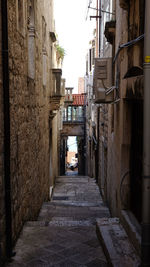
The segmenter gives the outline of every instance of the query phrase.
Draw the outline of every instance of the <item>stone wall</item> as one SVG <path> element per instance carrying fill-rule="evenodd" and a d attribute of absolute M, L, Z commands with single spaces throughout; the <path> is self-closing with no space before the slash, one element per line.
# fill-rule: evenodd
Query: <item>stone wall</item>
<path fill-rule="evenodd" d="M 130 174 L 133 159 L 131 158 L 132 152 L 132 147 L 134 142 L 133 137 L 134 130 L 133 119 L 133 106 L 139 104 L 139 108 L 142 104 L 143 91 L 142 78 L 131 77 L 129 78 L 124 78 L 128 70 L 135 66 L 142 68 L 143 56 L 143 41 L 139 41 L 136 45 L 132 45 L 131 47 L 122 49 L 115 64 L 115 72 L 117 72 L 117 66 L 118 64 L 119 76 L 119 93 L 120 101 L 112 107 L 109 113 L 108 144 L 108 154 L 107 195 L 107 199 L 113 216 L 120 216 L 121 209 L 131 209 L 131 194 L 133 194 L 130 184 L 132 183 L 133 176 Z M 117 53 L 119 45 L 135 39 L 143 33 L 144 17 L 144 6 L 140 0 L 130 1 L 128 10 L 120 8 L 120 1 L 116 0 L 116 24 L 115 47 L 115 53 Z M 142 134 L 139 134 L 139 143 L 141 142 Z M 142 133 L 142 125 L 138 128 L 140 128 Z M 126 174 L 125 178 L 122 177 Z"/>
<path fill-rule="evenodd" d="M 123 104 L 121 100 L 118 104 L 113 105 L 109 111 L 108 118 L 109 122 L 108 131 L 108 166 L 107 171 L 108 169 L 107 178 L 107 199 L 111 211 L 113 216 L 118 216 L 120 208 L 120 191 L 121 169 L 121 144 L 122 140 L 121 135 L 122 135 L 123 111 Z M 116 23 L 115 46 L 115 52 L 116 54 L 120 43 L 126 43 L 128 40 L 128 26 L 127 22 L 128 15 L 126 10 L 121 9 L 119 5 L 119 1 L 117 0 L 116 3 Z M 127 59 L 125 55 L 120 54 L 118 58 L 117 64 L 114 66 L 116 72 L 117 70 L 116 65 L 118 64 L 119 73 L 120 77 L 120 82 L 122 82 L 123 72 L 123 67 L 125 72 L 127 69 Z M 119 90 L 120 98 L 122 93 L 123 88 L 123 84 L 119 83 Z M 128 51 L 124 51 L 125 54 Z"/>
<path fill-rule="evenodd" d="M 63 126 L 63 130 L 61 131 L 61 135 L 64 136 L 84 136 L 84 123 L 64 123 Z"/>
<path fill-rule="evenodd" d="M 98 181 L 101 191 L 103 198 L 106 199 L 107 189 L 107 170 L 108 146 L 108 105 L 104 104 L 102 104 L 100 109 L 99 110 L 100 113 L 99 118 L 99 134 L 100 132 L 99 139 L 99 162 Z"/>
<path fill-rule="evenodd" d="M 58 127 L 59 114 L 57 114 L 54 118 L 52 124 L 52 130 L 53 128 L 52 133 L 52 160 L 53 172 L 52 181 L 51 179 L 52 185 L 54 185 L 56 177 L 58 176 L 58 135 L 57 131 Z"/>
<path fill-rule="evenodd" d="M 99 137 L 98 144 L 99 144 L 98 148 L 98 152 L 99 156 L 98 157 L 99 161 L 98 168 L 98 183 L 104 200 L 108 199 L 107 198 L 107 190 L 108 178 L 107 180 L 108 174 L 108 152 L 109 148 L 108 139 L 109 115 L 110 109 L 111 111 L 110 105 L 106 104 L 101 104 L 101 106 L 99 110 L 99 122 L 97 122 L 97 127 L 99 124 L 99 131 L 98 129 L 99 135 L 98 139 Z M 111 21 L 113 18 L 114 20 L 113 15 L 108 13 L 102 12 L 101 25 L 101 39 L 100 50 L 101 52 L 99 57 L 106 58 L 112 57 L 112 46 L 107 41 L 104 34 L 105 28 L 105 23 Z M 102 9 L 105 10 L 110 10 L 110 12 L 114 12 L 113 10 L 113 6 L 112 1 L 108 0 L 106 1 L 102 1 Z"/>
<path fill-rule="evenodd" d="M 0 7 L 0 266 L 2 263 L 2 257 L 4 257 L 5 253 L 5 208 L 4 197 L 5 193 L 4 182 L 4 129 L 3 120 L 4 122 L 3 105 L 3 88 L 2 90 L 3 84 L 2 65 L 2 35 L 1 16 L 1 4 Z"/>
<path fill-rule="evenodd" d="M 33 67 L 37 71 L 29 77 L 28 63 L 30 51 L 28 40 L 29 36 L 29 10 L 28 1 L 21 1 L 22 6 L 17 6 L 19 2 L 16 0 L 8 0 L 8 19 L 9 41 L 9 60 L 10 82 L 10 108 L 11 120 L 10 124 L 11 130 L 11 165 L 12 207 L 12 213 L 13 241 L 15 241 L 22 228 L 25 221 L 30 220 L 35 220 L 42 205 L 43 201 L 48 200 L 49 194 L 50 179 L 49 174 L 49 153 L 50 149 L 49 136 L 49 99 L 51 87 L 49 80 L 51 57 L 50 51 L 51 41 L 48 32 L 53 31 L 52 26 L 52 22 L 49 18 L 52 11 L 52 1 L 36 1 L 36 6 L 34 6 L 33 38 L 33 49 L 34 54 L 33 61 Z"/>

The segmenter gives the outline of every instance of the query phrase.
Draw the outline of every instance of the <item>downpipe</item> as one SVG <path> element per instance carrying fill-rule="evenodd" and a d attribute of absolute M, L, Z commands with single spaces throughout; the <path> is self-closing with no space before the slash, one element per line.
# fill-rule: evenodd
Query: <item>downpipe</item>
<path fill-rule="evenodd" d="M 101 12 L 101 8 L 102 4 L 101 6 L 101 0 L 99 0 L 99 57 L 100 59 L 101 49 L 101 15 L 102 17 Z"/>
<path fill-rule="evenodd" d="M 149 20 L 150 14 L 150 1 L 146 0 L 145 3 L 145 30 L 144 51 L 144 124 L 143 145 L 143 179 L 142 198 L 143 202 L 142 203 L 142 232 L 141 253 L 141 264 L 143 267 L 146 266 L 150 266 L 150 18 Z"/>
<path fill-rule="evenodd" d="M 12 256 L 12 227 L 11 206 L 11 191 L 10 170 L 10 115 L 9 94 L 9 77 L 8 56 L 8 26 L 7 5 L 7 0 L 1 0 L 1 6 L 2 28 L 2 58 L 3 80 L 3 99 L 4 105 L 3 103 L 4 115 L 4 172 L 5 194 L 5 207 L 6 233 L 6 257 L 9 258 Z"/>

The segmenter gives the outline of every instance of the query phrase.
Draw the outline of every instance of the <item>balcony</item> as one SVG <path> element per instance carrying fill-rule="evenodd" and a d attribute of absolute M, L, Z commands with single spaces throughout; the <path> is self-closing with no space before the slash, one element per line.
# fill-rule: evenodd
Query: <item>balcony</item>
<path fill-rule="evenodd" d="M 66 108 L 64 108 L 63 117 L 63 123 L 66 124 L 68 123 L 69 124 L 75 123 L 73 124 L 83 123 L 84 121 L 84 107 L 80 106 L 77 107 L 73 106 L 69 106 Z"/>
<path fill-rule="evenodd" d="M 75 118 L 70 118 L 72 117 L 68 118 L 70 117 L 66 118 L 64 115 L 63 119 L 63 123 L 70 123 L 68 124 L 76 123 L 74 124 L 79 123 L 83 123 L 84 121 L 84 117 L 82 116 L 78 116 Z"/>
<path fill-rule="evenodd" d="M 62 95 L 61 88 L 61 82 L 62 70 L 60 69 L 52 69 L 52 75 L 53 91 L 53 96 L 60 96 Z"/>
<path fill-rule="evenodd" d="M 50 98 L 50 111 L 55 110 L 59 110 L 60 106 L 63 104 L 64 100 L 65 83 L 65 79 L 61 79 L 62 71 L 61 69 L 52 69 L 52 92 Z"/>
<path fill-rule="evenodd" d="M 65 101 L 64 102 L 66 106 L 72 103 L 73 103 L 73 98 L 72 94 L 73 88 L 71 87 L 66 87 L 65 90 Z"/>
<path fill-rule="evenodd" d="M 104 34 L 107 40 L 110 44 L 113 44 L 115 39 L 116 22 L 117 21 L 111 20 L 113 21 L 109 21 L 105 23 L 105 29 Z"/>

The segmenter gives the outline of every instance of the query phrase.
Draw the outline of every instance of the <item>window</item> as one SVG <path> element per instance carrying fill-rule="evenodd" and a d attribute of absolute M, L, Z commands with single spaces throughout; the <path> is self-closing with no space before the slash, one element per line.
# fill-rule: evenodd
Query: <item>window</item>
<path fill-rule="evenodd" d="M 35 19 L 34 8 L 34 0 L 29 0 L 28 5 L 28 24 L 31 28 L 32 25 L 34 28 L 35 23 Z"/>
<path fill-rule="evenodd" d="M 42 18 L 42 45 L 43 49 L 45 49 L 46 37 L 46 24 L 44 16 Z"/>
<path fill-rule="evenodd" d="M 68 108 L 68 121 L 71 121 L 72 119 L 72 107 L 70 105 Z"/>
<path fill-rule="evenodd" d="M 92 52 L 90 48 L 89 50 L 89 71 L 93 70 L 92 69 Z"/>
<path fill-rule="evenodd" d="M 77 108 L 75 107 L 74 106 L 72 112 L 73 112 L 72 116 L 73 114 L 72 118 L 73 116 L 73 121 L 77 121 Z"/>
<path fill-rule="evenodd" d="M 28 76 L 33 79 L 35 78 L 35 32 L 34 23 L 35 19 L 34 12 L 34 0 L 30 0 L 28 3 Z"/>
<path fill-rule="evenodd" d="M 46 24 L 45 19 L 46 18 L 42 17 L 42 44 L 43 60 L 43 86 L 46 86 L 47 80 L 47 56 L 45 44 L 46 44 Z"/>
<path fill-rule="evenodd" d="M 64 108 L 63 113 L 63 121 L 67 121 L 67 108 Z"/>
<path fill-rule="evenodd" d="M 78 117 L 79 121 L 82 121 L 83 119 L 83 110 L 82 106 L 79 106 L 78 109 Z"/>
<path fill-rule="evenodd" d="M 18 0 L 18 22 L 20 30 L 22 27 L 23 29 L 23 1 L 22 0 Z"/>
<path fill-rule="evenodd" d="M 17 0 L 17 17 L 16 15 L 17 19 L 17 28 L 21 34 L 22 33 L 24 36 L 24 32 L 25 28 L 24 30 L 25 20 L 25 13 L 24 4 L 24 0 Z"/>

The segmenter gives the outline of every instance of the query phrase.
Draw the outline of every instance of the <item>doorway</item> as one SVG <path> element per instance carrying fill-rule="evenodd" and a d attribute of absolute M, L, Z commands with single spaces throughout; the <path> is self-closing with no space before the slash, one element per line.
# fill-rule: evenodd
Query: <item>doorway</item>
<path fill-rule="evenodd" d="M 131 210 L 139 222 L 140 224 L 141 222 L 142 196 L 142 175 L 143 155 L 143 102 L 141 101 L 136 101 L 132 103 L 132 133 L 131 140 L 130 161 L 131 179 L 130 181 L 131 187 L 130 206 Z"/>
<path fill-rule="evenodd" d="M 78 175 L 78 143 L 77 136 L 68 136 L 67 138 L 66 159 L 66 165 L 65 174 L 68 175 Z"/>

